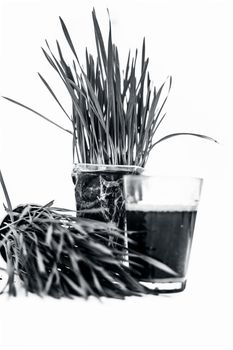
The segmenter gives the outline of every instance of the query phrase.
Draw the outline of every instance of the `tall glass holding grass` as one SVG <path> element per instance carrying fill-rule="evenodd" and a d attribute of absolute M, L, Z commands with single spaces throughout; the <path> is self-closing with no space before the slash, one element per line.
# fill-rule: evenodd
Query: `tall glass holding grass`
<path fill-rule="evenodd" d="M 76 164 L 73 169 L 72 176 L 75 187 L 75 194 L 77 215 L 87 218 L 114 224 L 124 233 L 125 228 L 125 205 L 123 189 L 123 176 L 129 174 L 141 174 L 144 170 L 142 167 L 125 165 L 87 164 L 81 163 L 83 164 Z M 113 243 L 111 236 L 108 245 Z M 123 233 L 122 237 L 125 238 Z"/>
<path fill-rule="evenodd" d="M 129 251 L 129 263 L 132 275 L 152 288 L 156 289 L 160 292 L 176 292 L 184 290 L 186 283 L 186 277 L 197 211 L 202 183 L 202 179 L 190 177 L 177 177 L 133 176 L 124 176 L 124 188 L 126 200 L 126 212 L 129 241 L 128 247 Z M 164 264 L 169 267 L 166 271 L 145 261 L 138 257 L 134 257 L 135 252 L 149 256 L 161 262 L 161 268 Z"/>
<path fill-rule="evenodd" d="M 123 229 L 124 206 L 123 183 L 123 176 L 129 174 L 140 174 L 143 172 L 143 168 L 134 166 L 95 164 L 78 164 L 74 166 L 72 174 L 73 180 L 75 187 L 76 207 L 79 215 L 107 222 L 116 222 L 117 226 Z"/>

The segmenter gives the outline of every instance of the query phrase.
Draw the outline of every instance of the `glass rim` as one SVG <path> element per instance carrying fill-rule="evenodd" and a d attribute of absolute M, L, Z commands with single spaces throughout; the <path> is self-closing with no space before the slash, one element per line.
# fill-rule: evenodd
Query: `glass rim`
<path fill-rule="evenodd" d="M 133 169 L 137 170 L 144 171 L 144 168 L 140 166 L 136 165 L 118 164 L 106 164 L 100 163 L 102 164 L 94 163 L 74 163 L 73 166 L 73 170 L 74 170 L 80 167 L 81 169 L 83 166 L 83 169 L 89 169 L 87 168 L 94 169 L 99 168 L 104 170 L 105 169 L 112 169 L 116 168 L 123 169 Z"/>
<path fill-rule="evenodd" d="M 122 177 L 125 179 L 131 179 L 129 178 L 136 179 L 137 179 L 138 182 L 141 179 L 149 180 L 150 179 L 156 179 L 173 180 L 190 180 L 202 183 L 204 180 L 202 177 L 185 175 L 151 175 L 143 174 L 137 175 L 131 174 L 127 174 Z"/>

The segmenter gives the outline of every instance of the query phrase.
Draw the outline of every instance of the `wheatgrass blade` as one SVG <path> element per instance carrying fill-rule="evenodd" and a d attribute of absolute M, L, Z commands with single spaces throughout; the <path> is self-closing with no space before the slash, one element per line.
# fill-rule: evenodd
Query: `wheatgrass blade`
<path fill-rule="evenodd" d="M 103 39 L 101 31 L 96 17 L 95 9 L 93 7 L 92 16 L 93 20 L 95 37 L 96 41 L 96 45 L 98 54 L 100 69 L 101 69 L 102 77 L 104 77 L 102 66 L 102 61 L 106 73 L 107 69 L 107 56 Z"/>
<path fill-rule="evenodd" d="M 9 101 L 26 109 L 30 111 L 39 116 L 50 123 L 54 125 L 60 129 L 72 135 L 72 131 L 69 130 L 63 127 L 52 120 L 48 118 L 40 113 L 29 107 L 19 102 L 8 97 L 2 96 L 5 99 Z"/>
<path fill-rule="evenodd" d="M 62 18 L 60 17 L 59 17 L 62 28 L 67 41 L 74 55 L 77 60 L 78 64 L 79 62 L 79 60 L 77 55 L 73 44 L 68 31 L 66 26 Z"/>
<path fill-rule="evenodd" d="M 52 89 L 47 82 L 39 72 L 38 74 L 40 78 L 51 94 L 62 110 L 68 118 L 70 120 L 71 120 L 70 116 L 68 114 L 65 110 L 64 108 L 56 96 Z"/>
<path fill-rule="evenodd" d="M 151 149 L 155 146 L 161 142 L 173 137 L 180 136 L 187 136 L 185 135 L 193 136 L 201 138 L 212 141 L 216 143 L 218 143 L 218 141 L 208 136 L 194 133 L 182 132 L 178 133 L 175 133 L 167 135 L 163 137 L 154 143 L 153 144 L 151 148 Z"/>

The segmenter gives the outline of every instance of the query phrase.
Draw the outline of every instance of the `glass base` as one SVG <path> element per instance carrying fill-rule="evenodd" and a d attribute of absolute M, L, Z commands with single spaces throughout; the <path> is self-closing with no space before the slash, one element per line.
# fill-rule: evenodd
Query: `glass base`
<path fill-rule="evenodd" d="M 152 291 L 156 294 L 174 293 L 183 292 L 186 286 L 186 280 L 181 281 L 173 280 L 175 281 L 157 280 L 156 281 L 150 282 L 140 281 L 141 284 Z"/>

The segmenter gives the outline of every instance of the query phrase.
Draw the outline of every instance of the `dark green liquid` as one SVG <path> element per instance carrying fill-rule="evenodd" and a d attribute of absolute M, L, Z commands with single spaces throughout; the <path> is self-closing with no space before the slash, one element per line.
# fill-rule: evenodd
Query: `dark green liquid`
<path fill-rule="evenodd" d="M 154 258 L 168 266 L 177 273 L 176 278 L 183 278 L 185 277 L 192 240 L 196 215 L 196 211 L 143 211 L 127 210 L 127 229 L 133 233 L 128 233 L 129 237 L 135 242 L 129 244 L 129 253 L 135 251 Z M 155 267 L 139 258 L 129 257 L 130 268 L 133 275 L 143 281 L 151 281 L 161 279 L 169 279 L 174 277 L 169 273 Z M 135 266 L 134 263 L 140 264 L 140 266 Z"/>

